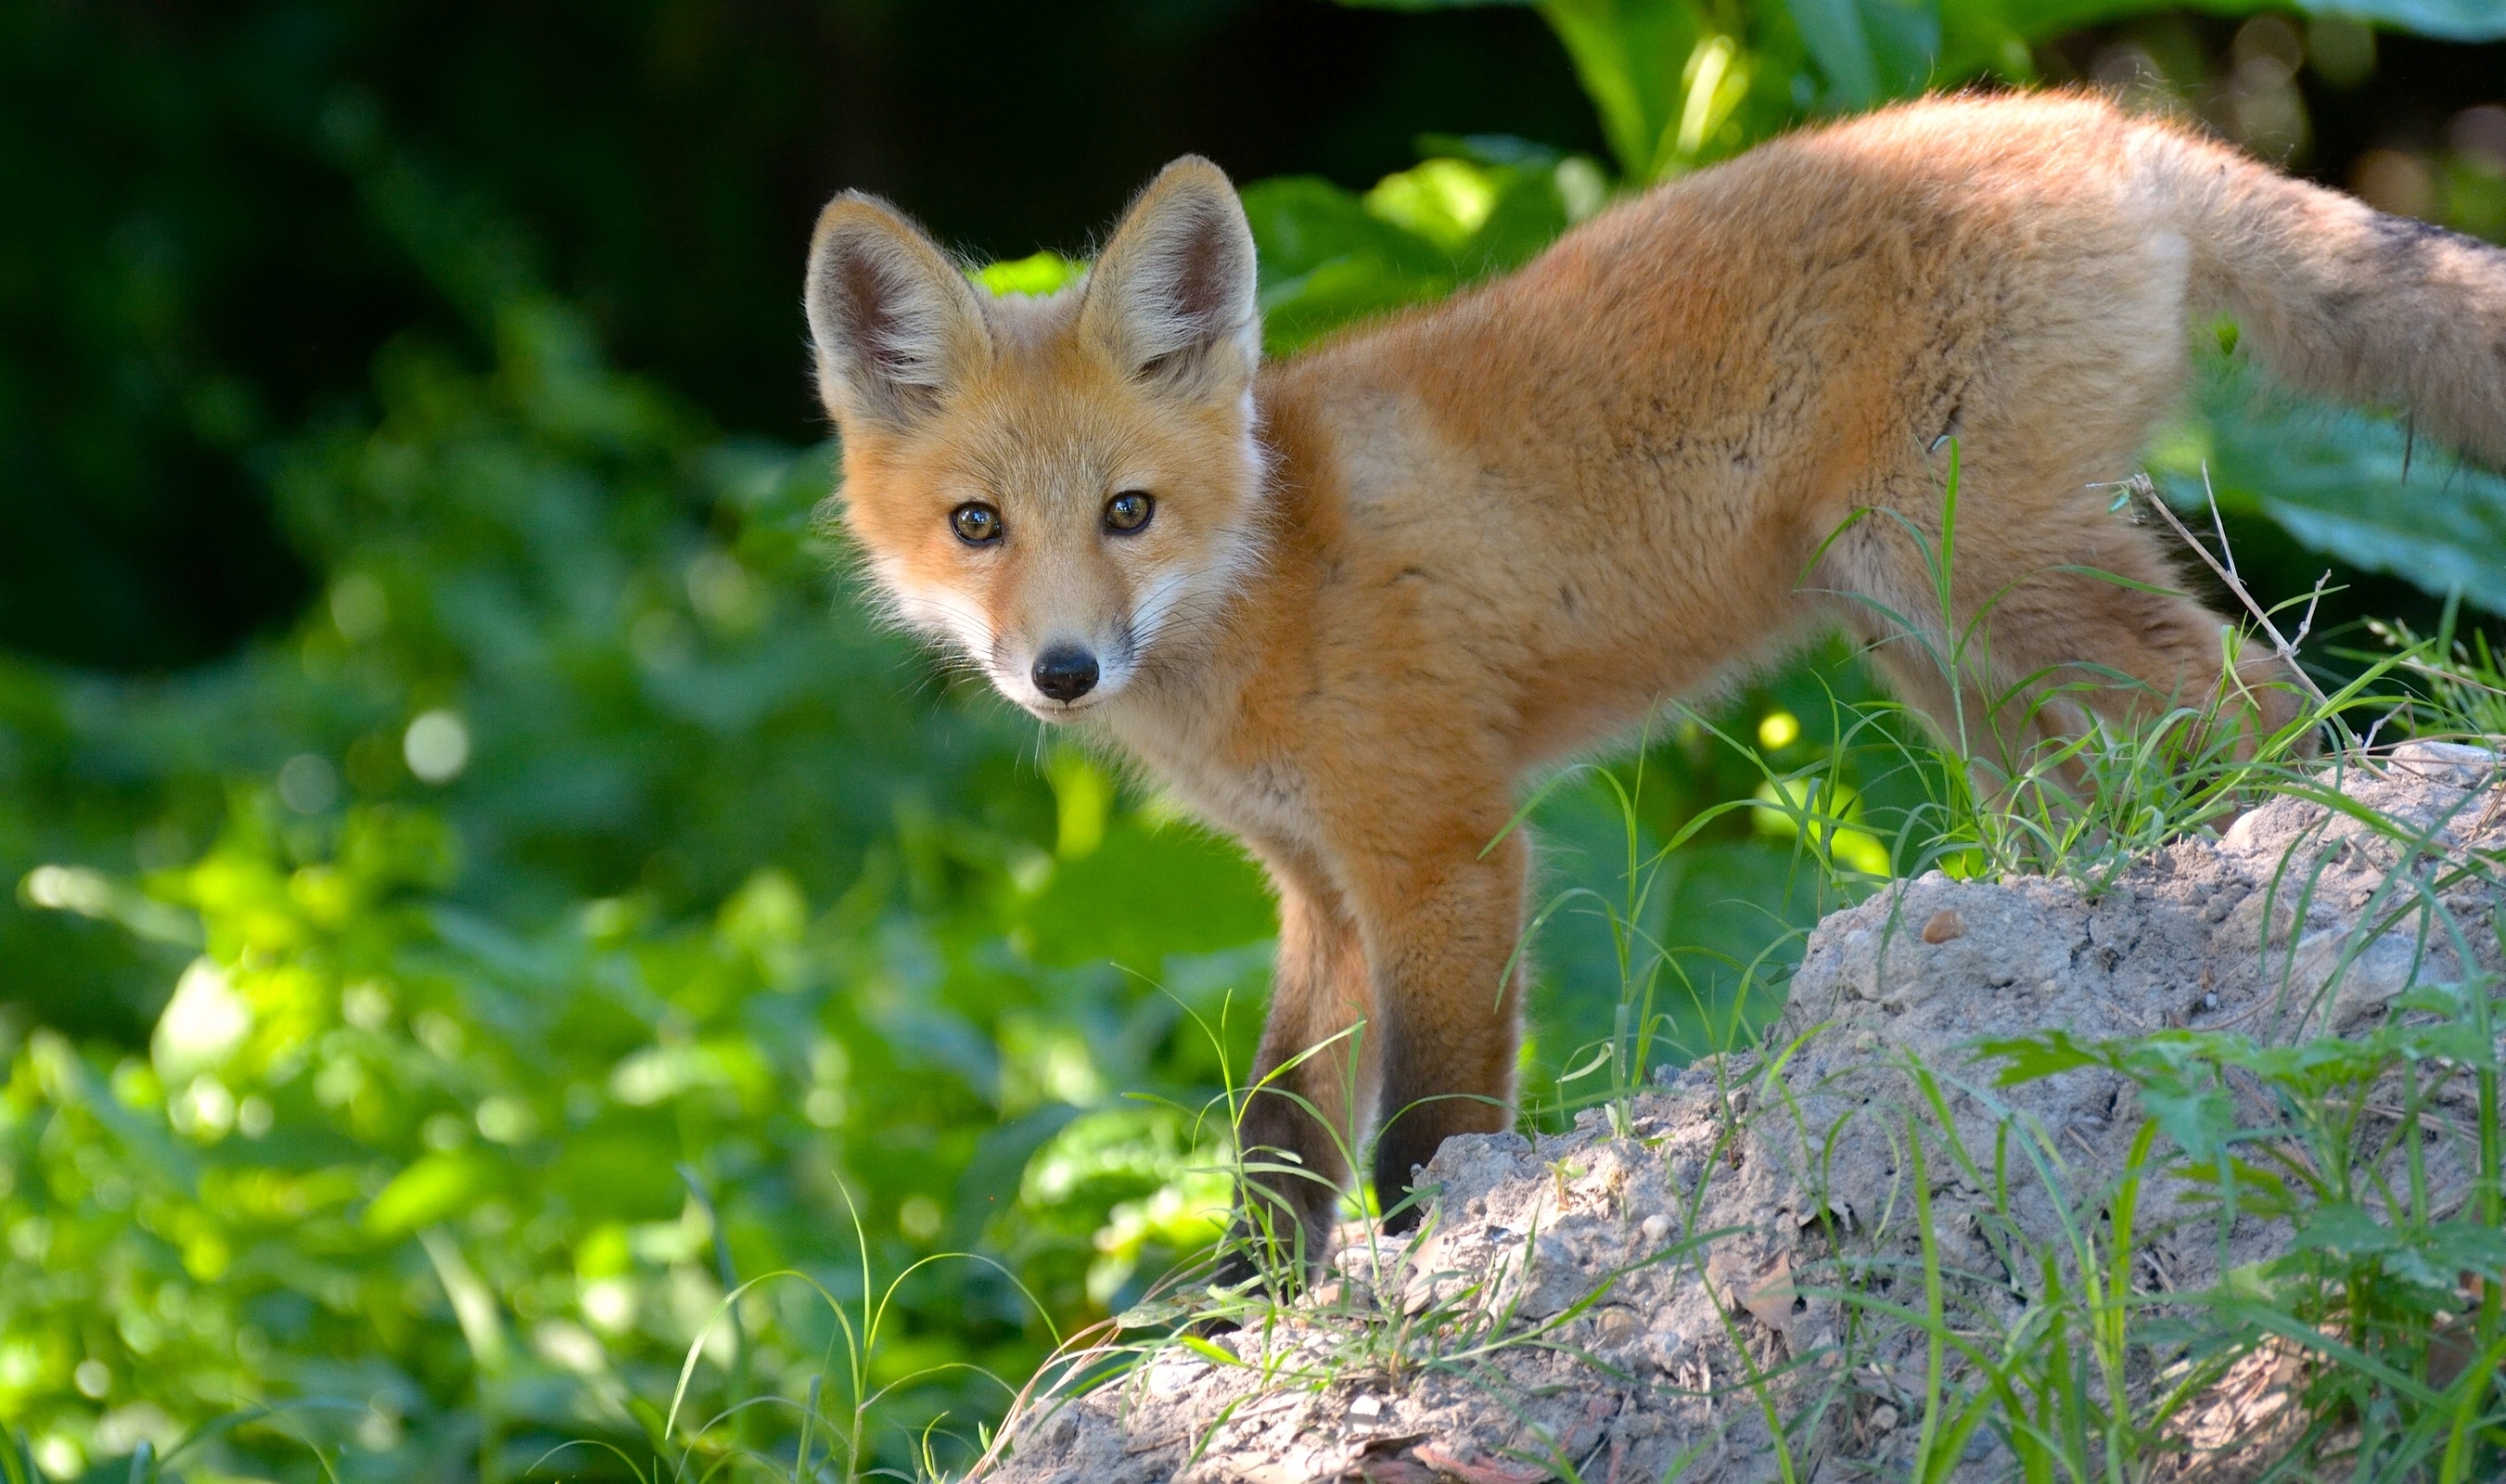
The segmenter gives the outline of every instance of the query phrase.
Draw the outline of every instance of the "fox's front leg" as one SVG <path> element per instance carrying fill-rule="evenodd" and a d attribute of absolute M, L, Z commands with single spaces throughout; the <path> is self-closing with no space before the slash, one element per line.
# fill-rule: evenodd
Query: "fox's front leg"
<path fill-rule="evenodd" d="M 1280 928 L 1271 1002 L 1237 1135 L 1247 1180 L 1239 1204 L 1238 1238 L 1247 1244 L 1226 1277 L 1250 1277 L 1251 1245 L 1269 1246 L 1269 1270 L 1278 1272 L 1293 1258 L 1308 1271 L 1323 1258 L 1376 1082 L 1376 1035 L 1369 1025 L 1371 990 L 1360 935 L 1346 905 L 1317 865 L 1285 851 L 1264 851 L 1278 897 Z"/>
<path fill-rule="evenodd" d="M 1528 851 L 1520 830 L 1490 846 L 1506 820 L 1501 807 L 1481 817 L 1460 817 L 1437 829 L 1405 831 L 1344 860 L 1372 971 L 1380 1086 L 1372 1178 L 1387 1230 L 1407 1230 L 1424 1213 L 1416 1203 L 1406 1205 L 1414 1167 L 1425 1165 L 1445 1139 L 1460 1133 L 1501 1131 L 1512 1126 L 1522 965 L 1519 955 Z"/>

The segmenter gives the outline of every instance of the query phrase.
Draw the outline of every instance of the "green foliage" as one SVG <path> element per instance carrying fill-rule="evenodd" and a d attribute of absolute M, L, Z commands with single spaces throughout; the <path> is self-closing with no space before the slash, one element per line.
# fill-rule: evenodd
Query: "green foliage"
<path fill-rule="evenodd" d="M 626 883 L 537 921 L 447 894 L 482 880 L 522 898 L 582 858 L 541 807 L 564 778 L 498 778 L 500 723 L 548 726 L 635 684 L 630 633 L 647 619 L 613 592 L 585 595 L 583 627 L 508 620 L 501 658 L 538 694 L 533 714 L 504 712 L 490 681 L 462 695 L 480 742 L 469 808 L 384 797 L 304 814 L 266 789 L 242 788 L 207 855 L 152 880 L 153 899 L 191 908 L 205 939 L 142 1059 L 80 1050 L 42 1031 L 18 1047 L 6 1107 L 12 1245 L 0 1315 L 14 1356 L 9 1413 L 49 1446 L 102 1458 L 266 1401 L 345 1396 L 356 1408 L 233 1429 L 211 1453 L 219 1471 L 303 1473 L 312 1459 L 290 1435 L 375 1450 L 357 1471 L 431 1471 L 464 1458 L 499 1476 L 571 1436 L 641 1440 L 651 1424 L 629 1400 L 658 1396 L 733 1280 L 791 1269 L 856 1299 L 844 1213 L 858 1200 L 888 1270 L 939 1244 L 949 1212 L 980 1213 L 960 1235 L 1005 1249 L 1049 1314 L 1000 1279 L 928 1274 L 900 1291 L 892 1340 L 870 1363 L 886 1380 L 941 1355 L 1020 1374 L 1064 1321 L 1102 1311 L 1128 1273 L 1089 1281 L 1109 1255 L 1154 1269 L 1211 1233 L 1173 1127 L 1072 1118 L 1115 1089 L 1215 1081 L 1206 1047 L 1173 1038 L 1177 1003 L 1104 967 L 1060 973 L 996 946 L 1053 903 L 1058 861 L 963 809 L 950 829 L 912 814 L 911 769 L 827 718 L 805 727 L 857 748 L 829 768 L 882 766 L 902 813 L 840 897 L 811 899 L 786 871 L 759 868 L 711 913 L 692 920 L 663 905 L 674 879 Z M 747 1346 L 709 1341 L 698 1399 L 736 1383 L 799 1396 L 823 1364 L 824 1326 L 802 1296 L 768 1287 L 742 1301 Z M 755 769 L 765 798 L 787 777 L 756 722 L 698 729 L 686 759 L 635 758 L 644 785 L 698 787 L 707 764 Z M 1212 848 L 1125 819 L 1088 858 L 1101 886 L 1164 880 Z M 877 1453 L 902 1459 L 904 1423 L 995 1410 L 999 1393 L 946 1376 L 890 1398 Z M 1173 977 L 1202 1006 L 1258 993 L 1259 954 Z M 572 480 L 503 482 L 499 511 L 560 526 Z M 1209 936 L 1124 919 L 1122 949 L 1150 970 Z M 1240 866 L 1224 856 L 1194 880 L 1240 924 L 1262 904 Z M 851 685 L 891 683 L 890 668 L 792 679 L 820 705 Z M 425 589 L 394 590 L 419 657 L 431 638 Z M 1053 1181 L 1078 1134 L 1092 1140 L 1094 1176 Z M 653 717 L 621 732 L 667 747 L 670 727 Z M 1024 1156 L 1057 1120 L 1063 1137 L 1029 1173 Z M 1116 1214 L 1175 1186 L 1164 1210 Z M 516 641 L 554 633 L 550 663 Z M 518 840 L 509 862 L 483 818 Z M 901 731 L 892 703 L 867 718 Z"/>
<path fill-rule="evenodd" d="M 2391 573 L 2437 593 L 2452 593 L 2492 613 L 2506 613 L 2506 479 L 2413 434 L 2407 418 L 2325 404 L 2272 385 L 2238 357 L 2204 354 L 2199 367 L 2191 410 L 2151 450 L 2151 471 L 2174 504 L 2198 512 L 2212 492 L 2224 513 L 2266 516 L 2308 547 L 2365 569 Z"/>
<path fill-rule="evenodd" d="M 309 1478 L 318 1450 L 354 1474 L 514 1473 L 571 1437 L 668 1452 L 653 1406 L 696 1345 L 691 1415 L 769 1390 L 799 1399 L 827 1368 L 826 1294 L 848 1303 L 944 1243 L 1001 1254 L 1001 1268 L 923 1269 L 896 1288 L 865 1372 L 880 1394 L 856 1465 L 910 1462 L 926 1420 L 965 1433 L 1004 1398 L 978 1369 L 1018 1377 L 1056 1339 L 1213 1234 L 1206 1142 L 1179 1119 L 1114 1101 L 1163 1089 L 1195 1103 L 1253 1030 L 1270 922 L 1259 881 L 1231 847 L 1124 805 L 1100 770 L 1073 755 L 1039 777 L 996 706 L 946 692 L 909 643 L 881 633 L 840 582 L 811 513 L 831 480 L 829 450 L 791 452 L 715 433 L 657 390 L 606 368 L 574 316 L 480 270 L 477 238 L 445 234 L 421 176 L 390 163 L 374 185 L 486 331 L 489 362 L 411 339 L 377 362 L 375 420 L 314 428 L 271 468 L 289 525 L 328 590 L 297 633 L 219 671 L 154 684 L 10 670 L 17 862 L 23 904 L 145 934 L 173 992 L 144 1056 L 16 1023 L 1 1115 L 0 1410 L 55 1475 L 210 1427 L 186 1467 Z M 712 1448 L 792 1441 L 789 1418 L 695 1438 Z M 732 1285 L 787 1270 L 812 1283 L 761 1285 L 716 1321 Z M 1191 1009 L 1232 1030 L 1235 1045 L 1178 1030 Z M 109 860 L 136 832 L 141 871 L 60 862 Z"/>
<path fill-rule="evenodd" d="M 2036 76 L 2031 48 L 2072 30 L 2167 9 L 2162 0 L 1783 0 L 1740 7 L 1702 0 L 1496 0 L 1536 5 L 1564 44 L 1602 121 L 1613 153 L 1629 182 L 1647 184 L 1734 152 L 1810 113 L 1846 112 L 1987 76 L 2023 83 Z M 2481 0 L 2346 0 L 2298 7 L 2461 42 L 2506 38 L 2506 14 Z M 2199 9 L 2227 16 L 2284 8 L 2272 0 L 2209 0 Z M 1488 0 L 1342 0 L 1413 11 L 1492 3 Z"/>
<path fill-rule="evenodd" d="M 1290 177 L 1252 183 L 1242 196 L 1258 247 L 1267 346 L 1274 355 L 1287 353 L 1333 330 L 1378 313 L 1441 299 L 1462 283 L 1519 266 L 1605 200 L 1607 186 L 1593 162 L 1500 138 L 1430 139 L 1438 155 L 1360 195 L 1313 178 Z"/>
<path fill-rule="evenodd" d="M 2465 1466 L 2495 1445 L 2497 1359 L 2506 1353 L 2494 1276 L 2506 1270 L 2498 1141 L 2497 992 L 2493 982 L 2421 983 L 2394 1002 L 2392 1018 L 2369 1034 L 2271 1045 L 2235 1032 L 2162 1032 L 2130 1040 L 2085 1044 L 2059 1030 L 1979 1048 L 2001 1064 L 2004 1086 L 2095 1066 L 2124 1075 L 2148 1118 L 2140 1148 L 2163 1132 L 2175 1153 L 2147 1167 L 2167 1174 L 2183 1206 L 2210 1210 L 2222 1242 L 2239 1218 L 2289 1223 L 2286 1253 L 2187 1299 L 2208 1321 L 2170 1337 L 2166 1321 L 2142 1321 L 2143 1343 L 2164 1353 L 2179 1344 L 2197 1373 L 2218 1374 L 2222 1358 L 2281 1344 L 2305 1355 L 2306 1427 L 2298 1448 L 2352 1453 L 2355 1466 L 2387 1477 L 2466 1477 Z M 2472 1188 L 2440 1205 L 2424 1174 L 2446 1122 L 2437 1098 L 2455 1081 L 2473 1084 L 2478 1124 L 2466 1152 Z M 2154 1442 L 2153 1430 L 2129 1439 L 2135 1452 Z M 2402 843 L 2409 827 L 2376 821 Z M 2118 1207 L 2117 1241 L 2130 1228 Z"/>

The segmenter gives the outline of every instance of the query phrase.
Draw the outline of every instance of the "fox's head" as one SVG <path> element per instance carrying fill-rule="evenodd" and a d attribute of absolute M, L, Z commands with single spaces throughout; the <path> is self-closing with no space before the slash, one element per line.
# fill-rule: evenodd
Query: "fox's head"
<path fill-rule="evenodd" d="M 1192 157 L 1168 165 L 1136 199 L 1083 279 L 1049 297 L 989 296 L 913 224 L 880 200 L 849 192 L 826 206 L 814 233 L 805 295 L 822 396 L 842 436 L 844 517 L 902 619 L 962 647 L 1004 695 L 1040 717 L 1058 721 L 1111 701 L 1210 633 L 1231 589 L 1261 554 L 1261 459 L 1251 396 L 1260 354 L 1254 243 L 1232 185 L 1213 163 Z"/>

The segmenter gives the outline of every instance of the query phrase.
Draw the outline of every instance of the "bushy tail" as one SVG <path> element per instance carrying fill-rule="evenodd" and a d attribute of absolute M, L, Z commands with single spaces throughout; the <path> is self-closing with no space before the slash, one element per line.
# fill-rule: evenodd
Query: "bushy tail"
<path fill-rule="evenodd" d="M 2262 364 L 2301 388 L 2350 402 L 2398 407 L 2413 416 L 2418 428 L 2506 469 L 2506 250 L 2419 221 L 2381 213 L 2345 195 L 2284 176 L 2216 144 L 2171 132 L 2148 134 L 2152 169 L 2192 249 L 2195 305 L 2233 312 Z"/>

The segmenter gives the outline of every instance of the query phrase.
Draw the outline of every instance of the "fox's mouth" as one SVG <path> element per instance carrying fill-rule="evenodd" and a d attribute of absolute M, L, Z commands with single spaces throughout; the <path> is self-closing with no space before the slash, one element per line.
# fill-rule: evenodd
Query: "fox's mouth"
<path fill-rule="evenodd" d="M 1030 685 L 1019 684 L 1000 676 L 994 676 L 994 687 L 1002 696 L 1023 710 L 1043 721 L 1055 723 L 1072 720 L 1102 708 L 1104 703 L 1116 698 L 1125 687 L 1119 678 L 1111 686 L 1101 685 L 1081 696 L 1065 701 L 1047 695 Z"/>
<path fill-rule="evenodd" d="M 1104 698 L 1095 694 L 1078 701 L 1065 703 L 1047 699 L 1020 702 L 1020 706 L 1039 718 L 1051 722 L 1065 721 L 1097 708 Z"/>

